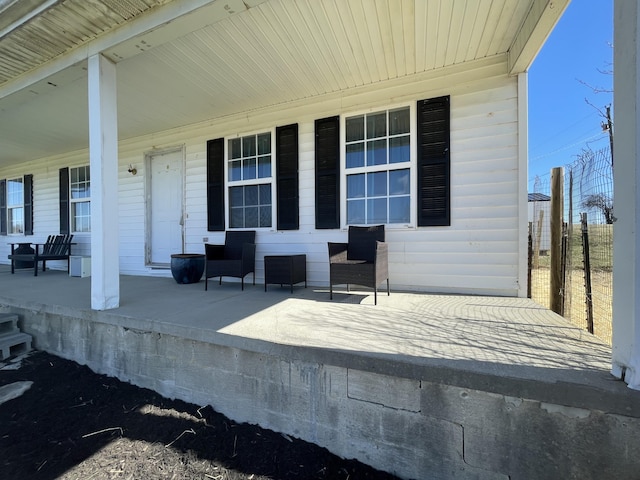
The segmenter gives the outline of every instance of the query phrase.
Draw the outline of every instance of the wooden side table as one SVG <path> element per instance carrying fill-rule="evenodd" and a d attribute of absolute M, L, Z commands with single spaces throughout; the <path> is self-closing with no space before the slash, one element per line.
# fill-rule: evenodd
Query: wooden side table
<path fill-rule="evenodd" d="M 281 286 L 286 284 L 290 285 L 291 293 L 293 293 L 293 285 L 305 281 L 305 288 L 307 287 L 306 268 L 306 254 L 297 254 L 295 255 L 273 255 L 264 257 L 265 271 L 265 292 L 267 289 L 267 284 L 280 284 Z"/>

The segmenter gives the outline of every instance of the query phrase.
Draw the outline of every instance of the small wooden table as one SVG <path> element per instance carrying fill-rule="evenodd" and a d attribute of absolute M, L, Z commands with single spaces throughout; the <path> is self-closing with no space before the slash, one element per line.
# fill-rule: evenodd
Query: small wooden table
<path fill-rule="evenodd" d="M 294 255 L 273 255 L 264 257 L 265 271 L 265 292 L 267 289 L 267 284 L 280 284 L 281 286 L 286 284 L 290 285 L 291 293 L 293 293 L 293 285 L 305 281 L 305 288 L 307 287 L 306 268 L 306 254 L 296 254 Z"/>

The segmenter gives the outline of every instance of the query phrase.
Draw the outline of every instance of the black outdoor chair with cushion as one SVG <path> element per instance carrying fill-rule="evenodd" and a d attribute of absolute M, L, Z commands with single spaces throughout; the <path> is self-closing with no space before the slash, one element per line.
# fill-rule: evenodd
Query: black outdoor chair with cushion
<path fill-rule="evenodd" d="M 388 246 L 385 242 L 384 224 L 378 226 L 364 227 L 350 226 L 348 233 L 348 243 L 328 243 L 330 269 L 330 297 L 332 300 L 333 284 L 347 284 L 347 290 L 350 284 L 354 284 L 374 288 L 374 302 L 377 306 L 377 286 L 386 279 L 387 287 L 387 294 L 390 295 L 388 268 Z"/>
<path fill-rule="evenodd" d="M 208 290 L 208 278 L 219 277 L 221 285 L 223 276 L 241 278 L 241 288 L 244 289 L 244 277 L 249 273 L 253 273 L 253 283 L 255 286 L 255 252 L 256 248 L 255 241 L 256 231 L 227 231 L 225 237 L 225 245 L 205 244 L 205 290 Z"/>

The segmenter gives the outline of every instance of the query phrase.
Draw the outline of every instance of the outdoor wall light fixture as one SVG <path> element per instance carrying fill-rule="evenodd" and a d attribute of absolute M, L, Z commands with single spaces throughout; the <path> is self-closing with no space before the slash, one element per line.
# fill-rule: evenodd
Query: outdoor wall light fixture
<path fill-rule="evenodd" d="M 127 170 L 130 174 L 135 175 L 137 174 L 137 169 L 130 164 L 128 170 Z"/>

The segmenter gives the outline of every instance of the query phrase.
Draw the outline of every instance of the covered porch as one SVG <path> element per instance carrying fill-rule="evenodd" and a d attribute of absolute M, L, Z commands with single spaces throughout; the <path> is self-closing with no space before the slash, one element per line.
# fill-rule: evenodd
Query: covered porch
<path fill-rule="evenodd" d="M 4 264 L 0 276 L 0 310 L 19 314 L 21 330 L 34 336 L 34 347 L 89 365 L 93 370 L 197 404 L 210 405 L 234 420 L 254 423 L 319 444 L 346 458 L 353 458 L 404 478 L 561 478 L 627 478 L 637 469 L 640 447 L 635 439 L 640 432 L 640 394 L 610 376 L 611 348 L 529 299 L 498 297 L 424 294 L 392 291 L 391 296 L 380 295 L 374 307 L 372 291 L 340 291 L 331 302 L 326 288 L 297 286 L 292 294 L 287 286 L 245 285 L 244 291 L 232 280 L 204 291 L 203 283 L 180 285 L 170 278 L 121 276 L 121 302 L 118 308 L 98 312 L 90 307 L 90 278 L 69 277 L 65 272 L 52 270 L 35 277 L 28 270 L 11 275 Z"/>

